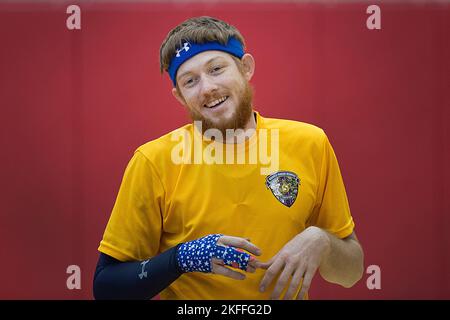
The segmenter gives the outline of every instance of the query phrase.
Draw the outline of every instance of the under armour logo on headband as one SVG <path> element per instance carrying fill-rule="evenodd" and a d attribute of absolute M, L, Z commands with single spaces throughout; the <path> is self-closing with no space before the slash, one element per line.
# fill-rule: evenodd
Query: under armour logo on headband
<path fill-rule="evenodd" d="M 180 52 L 184 50 L 187 52 L 190 48 L 189 44 L 190 45 L 188 42 L 185 42 L 183 45 L 183 47 L 175 51 L 177 52 L 176 57 L 180 57 Z"/>

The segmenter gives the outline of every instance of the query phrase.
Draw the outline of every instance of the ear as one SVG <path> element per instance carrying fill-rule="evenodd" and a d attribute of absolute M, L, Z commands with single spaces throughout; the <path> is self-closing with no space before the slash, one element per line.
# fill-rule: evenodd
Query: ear
<path fill-rule="evenodd" d="M 186 103 L 184 99 L 180 93 L 179 92 L 177 88 L 176 87 L 172 89 L 172 93 L 175 98 L 185 107 L 187 107 Z"/>
<path fill-rule="evenodd" d="M 245 53 L 241 59 L 243 65 L 244 75 L 248 82 L 251 79 L 254 73 L 255 67 L 255 61 L 252 55 L 248 53 Z"/>

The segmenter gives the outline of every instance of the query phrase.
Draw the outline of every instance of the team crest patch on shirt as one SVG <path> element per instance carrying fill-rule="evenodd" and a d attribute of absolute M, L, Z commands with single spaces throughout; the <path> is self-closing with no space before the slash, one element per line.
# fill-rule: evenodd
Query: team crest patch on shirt
<path fill-rule="evenodd" d="M 270 189 L 273 195 L 283 204 L 288 207 L 291 207 L 295 201 L 297 197 L 298 192 L 298 188 L 300 184 L 300 180 L 296 174 L 292 172 L 288 171 L 280 171 L 270 175 L 266 177 L 266 187 Z"/>

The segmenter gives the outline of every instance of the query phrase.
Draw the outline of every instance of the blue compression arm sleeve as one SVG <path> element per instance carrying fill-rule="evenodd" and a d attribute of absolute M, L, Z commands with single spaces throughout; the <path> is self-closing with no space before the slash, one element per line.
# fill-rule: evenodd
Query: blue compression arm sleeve
<path fill-rule="evenodd" d="M 101 253 L 99 258 L 94 277 L 93 290 L 95 299 L 130 299 L 139 300 L 150 299 L 167 287 L 179 277 L 183 273 L 179 268 L 177 262 L 177 255 L 178 245 L 148 260 L 132 262 L 122 262 L 113 258 L 108 255 Z"/>

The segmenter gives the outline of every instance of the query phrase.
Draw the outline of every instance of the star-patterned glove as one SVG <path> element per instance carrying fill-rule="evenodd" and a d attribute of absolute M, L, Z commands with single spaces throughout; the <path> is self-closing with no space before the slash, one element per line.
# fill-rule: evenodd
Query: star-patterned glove
<path fill-rule="evenodd" d="M 210 273 L 212 270 L 212 258 L 216 258 L 222 260 L 224 265 L 231 266 L 245 271 L 251 256 L 247 253 L 232 246 L 227 246 L 217 245 L 217 241 L 223 235 L 219 234 L 212 234 L 180 245 L 177 252 L 177 261 L 179 266 L 183 272 L 199 272 Z"/>

